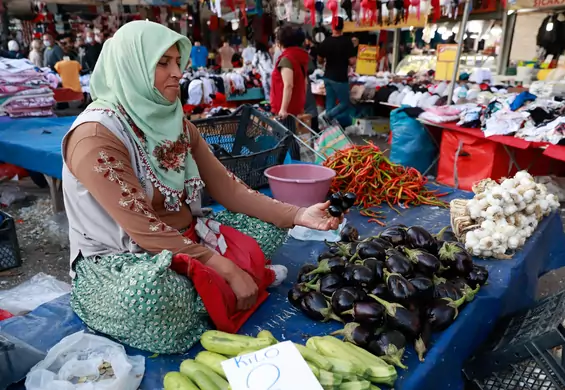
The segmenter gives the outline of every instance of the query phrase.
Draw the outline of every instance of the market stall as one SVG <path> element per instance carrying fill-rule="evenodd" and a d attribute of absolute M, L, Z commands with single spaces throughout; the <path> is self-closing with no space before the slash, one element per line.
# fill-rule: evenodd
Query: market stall
<path fill-rule="evenodd" d="M 553 213 L 541 223 L 524 248 L 510 260 L 476 260 L 478 264 L 486 266 L 491 276 L 488 285 L 481 289 L 475 300 L 465 307 L 454 323 L 445 331 L 435 336 L 425 361 L 420 363 L 412 348 L 408 349 L 404 363 L 409 367 L 407 371 L 399 370 L 395 388 L 402 389 L 446 388 L 462 389 L 461 367 L 463 362 L 487 336 L 499 316 L 527 306 L 534 301 L 538 276 L 548 271 L 565 265 L 565 251 L 560 243 L 565 239 L 559 216 Z M 310 320 L 287 302 L 287 292 L 296 278 L 298 270 L 304 263 L 313 262 L 325 247 L 324 243 L 291 239 L 275 255 L 273 262 L 286 265 L 289 269 L 288 280 L 281 286 L 270 290 L 271 294 L 267 300 L 241 329 L 240 333 L 255 336 L 260 329 L 270 330 L 277 339 L 303 343 L 310 336 L 325 335 L 342 327 L 339 323 L 320 323 Z M 0 331 L 17 337 L 41 351 L 45 351 L 60 341 L 63 337 L 86 328 L 69 306 L 69 296 L 67 295 L 40 307 L 26 316 L 13 318 L 0 322 Z M 170 371 L 177 371 L 181 362 L 188 357 L 194 357 L 200 349 L 195 347 L 186 356 L 155 355 L 125 347 L 129 355 L 141 354 L 146 357 L 146 367 L 141 389 L 161 388 L 164 375 Z M 449 224 L 449 212 L 444 209 L 424 206 L 405 210 L 399 215 L 390 209 L 385 211 L 388 223 L 418 224 L 434 232 Z M 363 238 L 383 230 L 378 225 L 370 223 L 355 210 L 348 215 L 349 222 L 357 226 Z M 470 194 L 455 190 L 447 199 L 468 198 Z"/>

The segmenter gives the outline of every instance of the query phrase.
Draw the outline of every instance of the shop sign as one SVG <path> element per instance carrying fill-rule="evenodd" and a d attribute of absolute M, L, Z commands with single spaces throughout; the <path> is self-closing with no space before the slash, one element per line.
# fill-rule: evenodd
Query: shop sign
<path fill-rule="evenodd" d="M 419 20 L 415 12 L 411 13 L 406 21 L 403 20 L 396 24 L 392 20 L 392 23 L 389 23 L 388 18 L 385 18 L 382 25 L 376 24 L 377 23 L 365 22 L 365 23 L 361 20 L 354 22 L 348 21 L 344 22 L 344 27 L 343 31 L 347 33 L 352 33 L 356 32 L 369 31 L 389 30 L 391 29 L 415 27 L 416 28 L 421 28 L 425 27 L 427 18 L 426 14 L 421 14 Z"/>
<path fill-rule="evenodd" d="M 509 9 L 529 9 L 550 8 L 562 6 L 565 6 L 565 0 L 509 0 Z"/>
<path fill-rule="evenodd" d="M 376 73 L 379 48 L 378 46 L 359 45 L 356 66 L 356 73 L 363 75 L 373 75 Z"/>
<path fill-rule="evenodd" d="M 455 69 L 456 58 L 457 50 L 458 45 L 454 44 L 441 44 L 437 46 L 437 61 L 435 75 L 435 80 L 442 81 L 446 81 L 451 80 Z"/>

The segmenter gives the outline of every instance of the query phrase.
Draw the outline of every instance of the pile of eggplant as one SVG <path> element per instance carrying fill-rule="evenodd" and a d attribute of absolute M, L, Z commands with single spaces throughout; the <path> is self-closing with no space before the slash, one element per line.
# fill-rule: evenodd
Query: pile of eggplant
<path fill-rule="evenodd" d="M 318 264 L 306 264 L 300 269 L 297 282 L 288 293 L 289 302 L 311 319 L 322 321 L 336 320 L 346 324 L 343 329 L 334 333 L 399 367 L 407 368 L 400 362 L 406 346 L 413 343 L 421 362 L 429 346 L 430 337 L 433 332 L 443 331 L 453 323 L 459 312 L 475 295 L 488 279 L 487 269 L 473 263 L 471 255 L 454 238 L 452 233 L 442 230 L 438 235 L 434 235 L 419 226 L 408 227 L 401 225 L 389 227 L 376 236 L 360 240 L 357 228 L 347 224 L 341 232 L 341 243 L 326 243 L 329 249 L 318 256 Z"/>

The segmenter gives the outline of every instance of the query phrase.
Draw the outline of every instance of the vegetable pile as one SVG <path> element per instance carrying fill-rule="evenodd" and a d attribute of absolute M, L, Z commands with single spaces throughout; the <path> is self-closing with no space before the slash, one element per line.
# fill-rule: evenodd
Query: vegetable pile
<path fill-rule="evenodd" d="M 324 165 L 337 172 L 331 186 L 332 192 L 350 192 L 356 194 L 356 204 L 365 209 L 386 203 L 394 209 L 393 205 L 414 206 L 425 204 L 446 207 L 446 203 L 437 198 L 446 194 L 440 194 L 435 191 L 426 190 L 427 179 L 414 168 L 407 168 L 390 162 L 377 146 L 371 143 L 364 145 L 355 145 L 345 149 L 337 151 L 325 161 Z"/>
<path fill-rule="evenodd" d="M 345 342 L 330 336 L 308 338 L 306 345 L 294 344 L 324 389 L 341 390 L 380 390 L 375 384 L 393 385 L 397 377 L 396 369 L 381 359 L 351 343 Z M 227 390 L 229 386 L 221 363 L 226 360 L 235 356 L 251 355 L 257 351 L 279 343 L 269 331 L 263 330 L 255 337 L 230 334 L 218 331 L 206 331 L 201 338 L 201 344 L 206 350 L 199 353 L 194 360 L 190 359 L 184 360 L 180 366 L 180 372 L 168 372 L 164 378 L 164 390 Z"/>
<path fill-rule="evenodd" d="M 456 235 L 469 251 L 476 256 L 506 259 L 511 257 L 512 252 L 522 247 L 527 239 L 532 235 L 541 220 L 552 212 L 559 208 L 558 198 L 553 194 L 548 193 L 545 185 L 536 183 L 531 175 L 525 171 L 520 171 L 512 178 L 501 179 L 500 183 L 487 178 L 473 186 L 474 198 L 470 200 L 457 199 L 451 202 L 451 224 Z"/>
<path fill-rule="evenodd" d="M 487 282 L 488 272 L 485 268 L 474 264 L 471 256 L 459 242 L 449 240 L 454 236 L 444 230 L 435 236 L 419 226 L 408 227 L 401 225 L 389 227 L 376 236 L 360 240 L 357 230 L 349 224 L 342 230 L 341 243 L 327 243 L 329 249 L 318 256 L 318 264 L 306 264 L 300 269 L 297 282 L 288 293 L 288 301 L 311 319 L 323 322 L 333 320 L 345 323 L 345 328 L 333 334 L 343 336 L 344 340 L 358 346 L 396 366 L 406 368 L 401 361 L 406 346 L 412 342 L 422 362 L 428 347 L 431 333 L 444 330 L 451 325 L 464 305 L 473 300 L 480 287 Z"/>

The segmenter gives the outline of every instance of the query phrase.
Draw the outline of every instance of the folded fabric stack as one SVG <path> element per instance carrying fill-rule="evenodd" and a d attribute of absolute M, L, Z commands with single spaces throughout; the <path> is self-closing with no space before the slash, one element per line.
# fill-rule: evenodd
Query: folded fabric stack
<path fill-rule="evenodd" d="M 8 115 L 13 118 L 26 117 L 53 116 L 52 108 L 55 103 L 49 82 L 43 73 L 35 67 L 32 63 L 25 59 L 16 60 L 12 59 L 0 58 L 0 116 L 4 116 Z"/>

